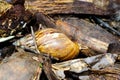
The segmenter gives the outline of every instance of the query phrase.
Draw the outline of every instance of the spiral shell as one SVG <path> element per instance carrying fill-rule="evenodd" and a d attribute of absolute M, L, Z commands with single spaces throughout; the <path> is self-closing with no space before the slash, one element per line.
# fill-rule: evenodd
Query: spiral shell
<path fill-rule="evenodd" d="M 39 50 L 41 51 L 39 52 L 47 53 L 54 57 L 54 58 L 58 58 L 60 60 L 66 60 L 74 58 L 77 54 L 78 56 L 79 51 L 79 47 L 78 44 L 73 42 L 64 34 L 55 29 L 49 28 L 45 29 L 44 29 L 40 31 L 38 31 L 35 33 L 35 37 L 38 49 Z M 17 44 L 18 45 L 29 47 L 34 49 L 36 47 L 32 46 L 34 45 L 33 42 L 31 35 L 28 35 L 24 38 L 23 38 L 16 42 Z"/>

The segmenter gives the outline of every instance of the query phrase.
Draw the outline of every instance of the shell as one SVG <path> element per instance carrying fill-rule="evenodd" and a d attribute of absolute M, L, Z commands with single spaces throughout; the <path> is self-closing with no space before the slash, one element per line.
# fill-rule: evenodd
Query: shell
<path fill-rule="evenodd" d="M 58 58 L 60 60 L 66 60 L 74 58 L 77 54 L 78 56 L 79 50 L 79 46 L 78 44 L 73 42 L 64 34 L 55 29 L 50 28 L 46 28 L 48 29 L 45 29 L 38 31 L 35 33 L 35 37 L 37 45 L 39 51 L 45 53 L 49 54 L 55 58 Z M 29 47 L 33 49 L 35 48 L 34 45 L 31 35 L 27 35 L 26 37 L 21 39 L 16 42 L 16 45 Z"/>

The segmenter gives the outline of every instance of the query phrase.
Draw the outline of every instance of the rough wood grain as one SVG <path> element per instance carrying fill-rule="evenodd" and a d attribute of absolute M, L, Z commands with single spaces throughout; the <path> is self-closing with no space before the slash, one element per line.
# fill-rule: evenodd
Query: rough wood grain
<path fill-rule="evenodd" d="M 109 43 L 117 42 L 118 40 L 118 38 L 113 35 L 105 30 L 99 26 L 97 26 L 84 20 L 76 20 L 76 22 L 80 24 L 79 25 L 77 24 L 77 27 L 74 23 L 75 20 L 70 20 L 72 21 L 67 22 L 65 22 L 61 20 L 57 20 L 56 22 L 52 20 L 46 16 L 41 13 L 37 13 L 36 15 L 37 19 L 38 22 L 42 24 L 44 24 L 48 27 L 56 28 L 56 29 L 60 30 L 72 39 L 73 39 L 81 44 L 83 44 L 96 51 L 100 53 L 106 53 Z M 72 23 L 70 24 L 69 22 L 70 22 Z"/>
<path fill-rule="evenodd" d="M 106 15 L 111 14 L 111 11 L 109 11 L 109 7 L 112 11 L 113 8 L 112 3 L 113 5 L 113 0 L 98 0 L 100 1 L 96 0 L 37 0 L 31 1 L 33 0 L 27 0 L 26 3 L 27 7 L 30 8 L 34 9 L 35 10 L 39 10 L 37 11 L 43 12 L 47 14 L 62 14 L 60 13 L 67 14 L 81 14 L 79 13 L 86 14 L 93 14 L 102 15 Z M 118 1 L 119 0 L 115 0 L 114 3 Z"/>
<path fill-rule="evenodd" d="M 13 55 L 8 58 L 6 58 L 1 62 L 0 67 L 0 80 L 38 80 L 40 75 L 41 75 L 42 71 L 42 70 L 39 65 L 40 63 L 41 62 L 34 60 L 38 57 L 37 56 L 31 53 L 20 51 L 21 52 L 17 52 L 13 54 Z"/>
<path fill-rule="evenodd" d="M 99 26 L 96 26 L 84 20 L 79 20 L 78 22 L 82 24 L 79 24 L 79 27 L 74 26 L 74 23 L 72 26 L 72 23 L 70 24 L 66 22 L 63 22 L 59 20 L 56 22 L 57 27 L 58 26 L 59 26 L 58 30 L 59 29 L 64 32 L 68 35 L 73 36 L 76 41 L 82 44 L 86 45 L 96 51 L 100 53 L 106 53 L 109 43 L 116 42 L 117 42 L 117 38 L 110 33 L 103 29 Z"/>

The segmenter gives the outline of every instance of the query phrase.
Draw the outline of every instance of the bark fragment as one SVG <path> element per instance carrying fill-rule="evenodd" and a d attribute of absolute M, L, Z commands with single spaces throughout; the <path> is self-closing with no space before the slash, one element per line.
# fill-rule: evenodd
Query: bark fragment
<path fill-rule="evenodd" d="M 109 15 L 113 14 L 112 12 L 116 11 L 115 9 L 119 10 L 117 9 L 119 9 L 119 4 L 120 4 L 119 0 L 98 0 L 100 1 L 96 0 L 43 0 L 45 1 L 41 0 L 34 0 L 36 1 L 27 0 L 26 4 L 30 7 L 34 9 L 34 10 L 38 10 L 39 12 L 43 12 L 47 14 L 73 14 L 71 13 L 78 14 L 89 14 L 104 15 Z M 115 6 L 116 4 L 116 8 Z"/>
<path fill-rule="evenodd" d="M 57 20 L 55 21 L 53 20 L 41 13 L 36 13 L 37 22 L 45 25 L 48 27 L 56 28 L 57 29 L 61 31 L 67 35 L 69 37 L 75 41 L 77 41 L 79 43 L 87 46 L 93 50 L 98 52 L 99 53 L 106 53 L 108 45 L 110 44 L 108 43 L 117 42 L 118 40 L 118 38 L 114 36 L 110 33 L 100 27 L 88 22 L 84 20 L 75 19 L 71 20 L 73 19 L 66 20 L 66 22 L 61 20 Z M 76 22 L 76 23 L 74 26 L 74 22 Z"/>
<path fill-rule="evenodd" d="M 32 57 L 38 57 L 34 55 L 34 54 L 22 51 L 19 52 L 17 52 L 13 54 L 13 55 L 8 58 L 6 58 L 1 62 L 0 67 L 0 80 L 38 80 L 37 77 L 37 75 L 38 77 L 40 73 L 41 75 L 41 68 L 39 66 L 40 62 L 38 62 Z"/>

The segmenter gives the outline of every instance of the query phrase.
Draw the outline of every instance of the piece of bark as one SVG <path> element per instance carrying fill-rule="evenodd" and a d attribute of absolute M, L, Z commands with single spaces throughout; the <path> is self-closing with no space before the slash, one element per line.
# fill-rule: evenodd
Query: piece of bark
<path fill-rule="evenodd" d="M 31 53 L 30 53 L 20 50 L 20 52 L 17 52 L 15 53 L 11 56 L 7 58 L 6 58 L 1 62 L 0 67 L 0 80 L 39 80 L 39 76 L 41 75 L 41 69 L 39 65 L 40 63 L 40 61 L 38 61 L 34 60 L 39 57 L 38 56 Z M 40 60 L 40 56 L 39 59 Z"/>
<path fill-rule="evenodd" d="M 119 80 L 120 78 L 120 71 L 119 66 L 118 68 L 115 64 L 114 66 L 108 67 L 98 70 L 91 70 L 91 72 L 87 75 L 80 75 L 79 78 L 81 80 Z M 118 65 L 120 65 L 119 63 Z"/>
<path fill-rule="evenodd" d="M 64 79 L 67 74 L 64 72 L 68 71 L 70 72 L 77 73 L 74 75 L 78 75 L 77 74 L 82 77 L 82 76 L 86 76 L 84 75 L 88 76 L 94 73 L 94 74 L 98 75 L 99 74 L 116 74 L 118 75 L 120 71 L 120 69 L 117 70 L 117 68 L 111 68 L 110 70 L 108 69 L 107 68 L 114 65 L 115 62 L 118 55 L 116 54 L 112 54 L 108 53 L 106 54 L 101 54 L 99 55 L 86 58 L 78 59 L 71 60 L 63 62 L 53 64 L 52 66 L 53 70 L 57 76 L 61 79 Z M 90 70 L 90 74 L 89 72 Z M 83 78 L 82 80 L 84 80 Z"/>
<path fill-rule="evenodd" d="M 117 42 L 118 40 L 118 38 L 114 36 L 110 33 L 105 30 L 99 26 L 97 26 L 84 20 L 73 20 L 66 22 L 65 22 L 61 20 L 56 20 L 56 22 L 43 14 L 38 12 L 38 13 L 35 14 L 37 19 L 37 22 L 45 25 L 48 27 L 55 28 L 62 31 L 64 33 L 70 38 L 78 42 L 79 43 L 87 46 L 93 50 L 99 53 L 106 53 L 107 51 L 107 50 L 109 43 Z"/>
<path fill-rule="evenodd" d="M 114 36 L 110 33 L 100 27 L 101 26 L 95 25 L 84 20 L 80 20 L 78 21 L 79 25 L 78 26 L 74 26 L 74 23 L 71 22 L 71 23 L 64 22 L 60 20 L 58 20 L 57 19 L 56 24 L 58 27 L 58 29 L 64 32 L 68 35 L 74 37 L 74 39 L 78 42 L 87 46 L 96 51 L 100 53 L 105 53 L 107 52 L 107 48 L 109 44 L 110 43 L 119 41 L 118 40 L 118 38 Z"/>
<path fill-rule="evenodd" d="M 45 73 L 45 76 L 47 76 L 47 79 L 50 80 L 58 80 L 56 76 L 53 72 L 51 66 L 50 60 L 49 57 L 41 55 L 28 52 L 27 52 L 22 49 L 18 48 L 18 52 L 13 53 L 10 57 L 6 57 L 3 61 L 0 62 L 0 80 L 37 80 L 41 79 L 39 78 L 44 76 L 42 76 L 41 77 L 42 70 L 42 68 Z M 12 72 L 12 76 L 11 74 Z"/>
<path fill-rule="evenodd" d="M 52 70 L 51 62 L 50 61 L 49 57 L 45 59 L 43 65 L 43 69 L 48 79 L 49 80 L 59 80 L 55 74 Z"/>
<path fill-rule="evenodd" d="M 36 1 L 27 0 L 26 3 L 26 5 L 34 10 L 38 10 L 39 12 L 43 12 L 47 14 L 73 14 L 71 13 L 78 14 L 90 14 L 105 15 L 110 15 L 114 13 L 112 12 L 116 9 L 118 9 L 120 2 L 119 0 L 98 0 L 100 1 L 96 0 L 43 0 L 45 1 L 41 0 L 34 0 Z"/>

